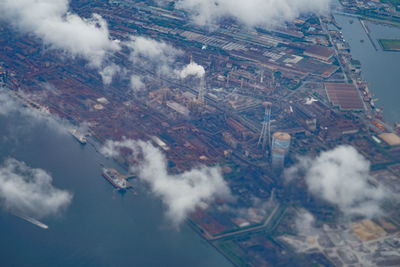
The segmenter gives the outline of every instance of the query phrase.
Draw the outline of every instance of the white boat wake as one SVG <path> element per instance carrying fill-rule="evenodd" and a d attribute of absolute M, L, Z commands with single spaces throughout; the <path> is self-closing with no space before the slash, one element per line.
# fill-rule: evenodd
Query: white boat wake
<path fill-rule="evenodd" d="M 18 217 L 35 225 L 43 229 L 48 229 L 49 227 L 45 224 L 34 218 L 24 215 L 20 214 L 15 214 L 14 212 L 14 215 Z"/>

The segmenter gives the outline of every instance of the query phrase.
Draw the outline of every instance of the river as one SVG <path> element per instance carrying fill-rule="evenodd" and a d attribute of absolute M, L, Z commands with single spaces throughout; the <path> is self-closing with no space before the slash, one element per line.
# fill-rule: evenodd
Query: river
<path fill-rule="evenodd" d="M 400 39 L 400 28 L 373 23 L 366 21 L 366 26 L 370 29 L 370 34 L 378 50 L 376 51 L 358 19 L 340 15 L 335 15 L 336 21 L 343 27 L 342 32 L 345 39 L 349 44 L 353 58 L 359 60 L 361 63 L 362 76 L 368 83 L 370 91 L 374 94 L 377 99 L 376 105 L 384 108 L 383 116 L 389 122 L 400 122 L 400 57 L 400 52 L 393 52 L 383 51 L 378 42 L 379 38 Z"/>
<path fill-rule="evenodd" d="M 43 169 L 52 174 L 54 186 L 63 190 L 67 190 L 73 194 L 73 199 L 69 207 L 59 215 L 41 219 L 49 228 L 43 229 L 16 216 L 4 209 L 0 209 L 0 256 L 2 266 L 232 266 L 229 262 L 210 245 L 185 224 L 179 231 L 172 229 L 164 217 L 164 208 L 159 200 L 152 196 L 144 186 L 133 181 L 137 195 L 128 192 L 123 195 L 115 191 L 109 183 L 102 177 L 100 162 L 124 172 L 118 165 L 102 156 L 89 144 L 84 147 L 77 143 L 71 135 L 56 131 L 44 122 L 36 122 L 16 112 L 0 115 L 0 163 L 10 157 L 24 162 L 30 167 Z"/>

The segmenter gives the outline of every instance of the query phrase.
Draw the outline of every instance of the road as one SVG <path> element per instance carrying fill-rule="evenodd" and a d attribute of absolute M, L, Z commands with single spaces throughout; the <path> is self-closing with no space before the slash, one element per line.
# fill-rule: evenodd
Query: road
<path fill-rule="evenodd" d="M 205 235 L 206 239 L 210 241 L 215 241 L 224 238 L 231 237 L 237 235 L 262 229 L 268 226 L 269 223 L 279 209 L 280 208 L 280 204 L 278 204 L 271 213 L 267 219 L 266 219 L 262 225 L 255 226 L 250 228 L 245 228 L 247 229 L 240 230 L 233 232 L 223 234 L 216 236 L 212 236 L 207 233 Z"/>
<path fill-rule="evenodd" d="M 324 32 L 328 37 L 329 38 L 329 42 L 331 43 L 333 48 L 334 48 L 335 55 L 338 61 L 339 65 L 342 70 L 342 72 L 346 81 L 348 80 L 348 79 L 345 68 L 343 66 L 341 62 L 341 57 L 340 59 L 339 54 L 331 36 L 329 32 L 326 27 L 326 26 L 322 21 L 320 17 L 319 18 L 320 24 Z"/>

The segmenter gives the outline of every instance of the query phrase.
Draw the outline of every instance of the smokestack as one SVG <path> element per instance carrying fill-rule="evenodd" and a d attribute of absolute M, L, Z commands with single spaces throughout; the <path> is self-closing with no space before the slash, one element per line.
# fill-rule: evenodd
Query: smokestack
<path fill-rule="evenodd" d="M 198 102 L 203 106 L 205 102 L 204 98 L 205 94 L 205 77 L 203 76 L 200 81 L 200 85 L 198 95 Z"/>

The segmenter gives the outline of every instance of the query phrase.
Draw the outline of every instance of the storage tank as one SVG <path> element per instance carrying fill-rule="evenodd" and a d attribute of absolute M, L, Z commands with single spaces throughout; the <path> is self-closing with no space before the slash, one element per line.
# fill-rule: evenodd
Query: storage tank
<path fill-rule="evenodd" d="M 282 132 L 275 132 L 272 137 L 271 158 L 271 162 L 274 169 L 278 169 L 279 170 L 283 169 L 284 165 L 285 157 L 288 153 L 290 148 L 291 137 L 288 133 Z"/>

